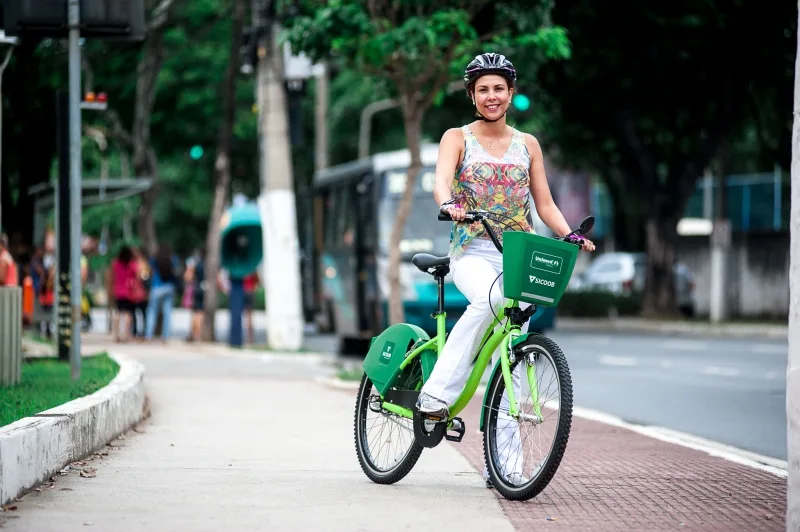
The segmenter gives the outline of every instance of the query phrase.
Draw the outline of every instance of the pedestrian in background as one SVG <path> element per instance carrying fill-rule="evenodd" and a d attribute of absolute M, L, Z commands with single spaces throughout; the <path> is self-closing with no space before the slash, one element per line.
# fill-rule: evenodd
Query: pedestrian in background
<path fill-rule="evenodd" d="M 134 307 L 132 298 L 134 282 L 138 274 L 138 268 L 131 249 L 128 245 L 123 245 L 116 258 L 112 260 L 110 282 L 118 313 L 114 317 L 113 333 L 115 342 L 127 342 L 132 334 L 132 324 Z"/>
<path fill-rule="evenodd" d="M 151 274 L 151 286 L 146 321 L 146 337 L 149 342 L 153 337 L 159 312 L 162 318 L 161 337 L 164 344 L 169 340 L 171 329 L 171 318 L 177 286 L 179 264 L 177 258 L 173 254 L 169 245 L 161 243 L 155 256 L 150 260 Z"/>
<path fill-rule="evenodd" d="M 133 337 L 141 341 L 145 338 L 147 318 L 147 313 L 152 274 L 150 264 L 141 249 L 137 247 L 133 249 L 134 258 L 138 267 L 138 274 L 133 285 L 132 301 L 133 305 Z"/>

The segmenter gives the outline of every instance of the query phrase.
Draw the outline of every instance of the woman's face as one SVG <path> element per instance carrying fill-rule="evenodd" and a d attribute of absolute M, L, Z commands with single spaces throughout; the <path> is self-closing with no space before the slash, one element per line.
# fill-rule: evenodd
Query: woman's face
<path fill-rule="evenodd" d="M 507 80 L 503 76 L 491 74 L 483 76 L 477 79 L 473 88 L 473 98 L 477 109 L 480 114 L 486 118 L 492 120 L 501 117 L 507 110 L 514 90 L 509 88 Z"/>

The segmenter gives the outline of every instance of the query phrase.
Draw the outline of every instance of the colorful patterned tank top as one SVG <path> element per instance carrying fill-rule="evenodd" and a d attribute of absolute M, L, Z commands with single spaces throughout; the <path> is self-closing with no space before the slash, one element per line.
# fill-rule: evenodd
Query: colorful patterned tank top
<path fill-rule="evenodd" d="M 461 127 L 465 140 L 465 150 L 463 162 L 456 172 L 451 188 L 452 197 L 467 210 L 481 209 L 511 217 L 511 219 L 498 217 L 505 224 L 488 220 L 490 226 L 502 243 L 502 231 L 507 230 L 533 232 L 530 209 L 529 171 L 531 160 L 522 133 L 512 127 L 512 138 L 508 148 L 502 158 L 494 157 L 485 150 L 469 127 L 466 125 Z M 476 223 L 471 225 L 454 223 L 451 231 L 449 255 L 453 258 L 459 257 L 473 238 L 490 239 L 482 224 Z"/>

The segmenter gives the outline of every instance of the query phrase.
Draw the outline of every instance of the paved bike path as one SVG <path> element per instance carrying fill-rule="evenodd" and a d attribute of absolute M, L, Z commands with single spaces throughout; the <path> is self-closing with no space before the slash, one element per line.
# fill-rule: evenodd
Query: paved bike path
<path fill-rule="evenodd" d="M 574 416 L 569 441 L 565 455 L 555 476 L 547 488 L 534 499 L 523 503 L 508 501 L 497 496 L 500 504 L 518 530 L 540 530 L 549 527 L 560 530 L 615 531 L 687 530 L 728 532 L 737 531 L 786 531 L 787 479 L 766 471 L 710 455 L 706 452 L 659 440 L 623 428 Z M 480 410 L 478 402 L 474 401 L 465 410 L 463 415 L 467 428 L 464 439 L 456 446 L 478 471 L 484 467 L 483 434 L 476 431 Z"/>
<path fill-rule="evenodd" d="M 186 348 L 123 346 L 114 348 L 139 360 L 147 367 L 146 382 L 153 416 L 107 449 L 109 455 L 86 462 L 86 467 L 96 468 L 95 478 L 81 478 L 78 468 L 22 498 L 16 510 L 0 513 L 0 530 L 7 531 L 67 531 L 106 530 L 123 531 L 316 530 L 513 530 L 512 525 L 469 462 L 452 447 L 445 445 L 423 454 L 415 469 L 397 486 L 379 486 L 370 482 L 359 469 L 353 446 L 352 418 L 355 396 L 316 385 L 311 378 L 324 370 L 303 360 L 288 362 L 285 357 L 196 355 Z"/>

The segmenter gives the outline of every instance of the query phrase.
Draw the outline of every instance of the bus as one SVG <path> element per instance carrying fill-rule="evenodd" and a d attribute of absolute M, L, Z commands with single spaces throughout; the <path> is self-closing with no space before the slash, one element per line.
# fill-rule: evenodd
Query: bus
<path fill-rule="evenodd" d="M 406 188 L 411 153 L 406 149 L 376 154 L 366 158 L 328 168 L 315 173 L 312 189 L 313 219 L 312 237 L 307 242 L 314 248 L 305 253 L 311 260 L 311 289 L 314 295 L 315 320 L 322 331 L 335 333 L 339 340 L 339 351 L 344 354 L 366 354 L 370 340 L 388 326 L 388 303 L 389 299 L 388 262 L 390 237 L 398 207 Z M 441 256 L 448 253 L 451 224 L 437 221 L 437 207 L 432 195 L 438 144 L 423 144 L 422 149 L 422 169 L 416 181 L 412 206 L 400 244 L 401 256 L 400 272 L 401 294 L 406 321 L 419 326 L 431 334 L 435 334 L 435 322 L 430 315 L 436 309 L 437 287 L 433 277 L 417 269 L 411 262 L 412 255 L 423 252 Z M 452 326 L 469 303 L 447 276 L 445 286 L 445 299 L 448 328 Z"/>
<path fill-rule="evenodd" d="M 388 260 L 390 237 L 398 207 L 406 188 L 411 153 L 406 149 L 382 153 L 315 172 L 311 191 L 312 223 L 306 243 L 306 307 L 321 332 L 335 333 L 339 341 L 339 353 L 365 356 L 371 339 L 388 326 L 388 303 L 389 299 Z M 437 305 L 437 286 L 432 276 L 418 270 L 411 262 L 412 255 L 422 252 L 441 256 L 448 253 L 451 224 L 436 220 L 437 208 L 433 195 L 438 144 L 425 143 L 421 150 L 422 168 L 415 183 L 413 203 L 399 247 L 401 252 L 400 277 L 402 302 L 406 321 L 420 327 L 432 336 L 436 333 L 435 321 L 431 316 Z M 445 282 L 445 298 L 446 326 L 449 331 L 470 303 L 447 275 Z M 552 313 L 543 310 L 534 315 L 539 331 L 552 326 Z M 543 224 L 536 218 L 533 223 L 538 231 Z"/>

